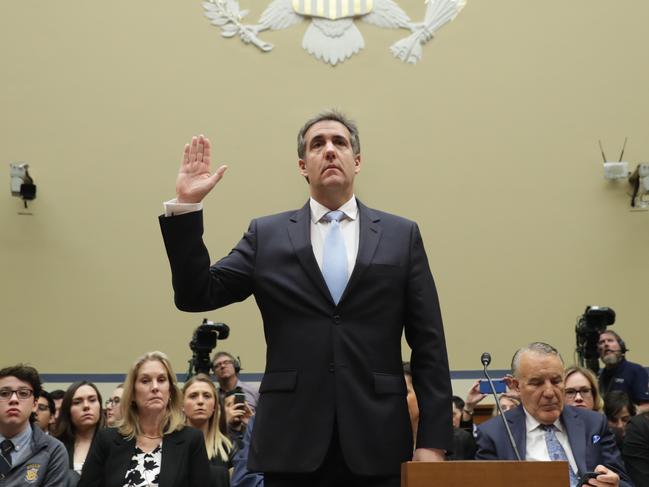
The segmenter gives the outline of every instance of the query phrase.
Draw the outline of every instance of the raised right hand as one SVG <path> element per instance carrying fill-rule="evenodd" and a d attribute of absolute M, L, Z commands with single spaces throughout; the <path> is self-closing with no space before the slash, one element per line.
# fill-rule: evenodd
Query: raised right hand
<path fill-rule="evenodd" d="M 488 395 L 482 394 L 479 390 L 480 384 L 480 380 L 477 380 L 469 390 L 465 400 L 465 404 L 470 411 L 474 410 L 472 409 Z"/>
<path fill-rule="evenodd" d="M 202 135 L 192 137 L 191 143 L 185 145 L 184 149 L 183 158 L 176 181 L 176 197 L 178 203 L 199 203 L 212 189 L 222 177 L 227 168 L 226 164 L 221 166 L 212 174 L 210 174 L 211 162 L 211 144 L 208 138 Z"/>

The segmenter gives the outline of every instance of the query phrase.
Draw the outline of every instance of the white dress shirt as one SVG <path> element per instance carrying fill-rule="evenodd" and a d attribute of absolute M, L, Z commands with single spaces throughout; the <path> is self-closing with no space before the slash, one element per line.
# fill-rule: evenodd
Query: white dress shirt
<path fill-rule="evenodd" d="M 31 441 L 33 433 L 32 427 L 30 423 L 27 423 L 26 427 L 18 434 L 11 438 L 7 438 L 0 434 L 0 443 L 6 439 L 10 439 L 14 445 L 14 451 L 10 452 L 9 455 L 12 460 L 12 464 L 16 465 L 20 463 L 31 454 Z"/>
<path fill-rule="evenodd" d="M 203 203 L 178 203 L 176 197 L 174 199 L 164 202 L 164 212 L 166 217 L 199 211 L 203 209 Z"/>
<path fill-rule="evenodd" d="M 343 212 L 345 216 L 340 222 L 340 228 L 345 244 L 347 255 L 347 269 L 348 279 L 351 275 L 355 264 L 358 251 L 359 241 L 359 229 L 358 208 L 355 196 L 351 196 L 353 197 L 337 209 Z M 310 230 L 312 248 L 319 268 L 322 272 L 324 246 L 324 242 L 331 223 L 322 219 L 326 214 L 332 210 L 322 205 L 314 199 L 310 198 L 311 221 Z"/>
<path fill-rule="evenodd" d="M 540 423 L 524 409 L 526 418 L 526 446 L 525 459 L 536 461 L 551 461 L 545 440 L 545 431 Z M 553 425 L 556 427 L 555 434 L 559 442 L 565 451 L 571 468 L 577 474 L 577 467 L 569 442 L 565 428 L 561 423 L 559 418 Z"/>
<path fill-rule="evenodd" d="M 337 210 L 344 212 L 345 216 L 340 222 L 340 227 L 345 243 L 348 262 L 347 270 L 349 279 L 354 268 L 359 246 L 359 233 L 360 227 L 358 215 L 358 207 L 356 199 L 353 194 L 352 197 Z M 311 243 L 314 255 L 320 270 L 322 270 L 324 242 L 330 223 L 322 219 L 330 210 L 311 197 L 309 203 L 311 216 L 310 231 Z M 165 217 L 203 210 L 203 203 L 178 203 L 175 198 L 164 203 Z"/>

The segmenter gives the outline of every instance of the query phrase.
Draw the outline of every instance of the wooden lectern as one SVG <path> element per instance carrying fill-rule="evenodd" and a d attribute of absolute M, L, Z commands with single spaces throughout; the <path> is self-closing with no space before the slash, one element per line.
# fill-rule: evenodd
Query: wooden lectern
<path fill-rule="evenodd" d="M 482 487 L 569 487 L 568 462 L 512 461 L 448 461 L 444 462 L 406 462 L 401 465 L 401 487 L 464 487 L 478 485 Z"/>

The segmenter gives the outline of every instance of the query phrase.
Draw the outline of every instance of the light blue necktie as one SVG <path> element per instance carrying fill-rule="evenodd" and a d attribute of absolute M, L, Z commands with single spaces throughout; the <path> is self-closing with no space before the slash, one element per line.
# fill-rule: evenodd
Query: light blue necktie
<path fill-rule="evenodd" d="M 346 286 L 348 278 L 347 265 L 347 253 L 344 240 L 340 226 L 340 221 L 344 218 L 345 214 L 341 211 L 331 211 L 322 218 L 329 222 L 330 227 L 324 241 L 323 258 L 322 270 L 324 278 L 334 302 L 338 304 L 341 297 Z"/>
<path fill-rule="evenodd" d="M 564 461 L 569 462 L 568 457 L 563 447 L 556 436 L 555 432 L 556 428 L 554 425 L 543 425 L 541 426 L 545 431 L 545 440 L 549 456 L 552 461 Z M 569 463 L 568 466 L 569 470 L 570 486 L 575 487 L 578 485 L 578 480 Z"/>

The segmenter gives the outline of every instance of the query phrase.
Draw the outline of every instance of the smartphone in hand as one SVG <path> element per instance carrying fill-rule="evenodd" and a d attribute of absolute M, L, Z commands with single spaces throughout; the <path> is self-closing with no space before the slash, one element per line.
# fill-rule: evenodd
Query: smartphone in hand
<path fill-rule="evenodd" d="M 506 392 L 506 384 L 504 379 L 495 379 L 497 380 L 492 380 L 496 393 L 500 394 Z M 480 380 L 479 391 L 483 394 L 491 394 L 492 392 L 488 380 L 484 379 Z"/>

